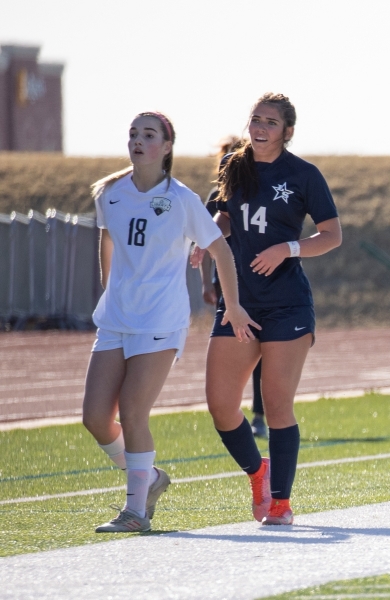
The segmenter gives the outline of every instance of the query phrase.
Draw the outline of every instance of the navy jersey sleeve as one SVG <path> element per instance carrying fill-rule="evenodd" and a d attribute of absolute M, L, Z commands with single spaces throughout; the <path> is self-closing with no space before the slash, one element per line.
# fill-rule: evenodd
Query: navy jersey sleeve
<path fill-rule="evenodd" d="M 326 181 L 318 169 L 314 165 L 310 165 L 311 168 L 307 171 L 305 195 L 306 211 L 311 217 L 316 225 L 317 224 L 330 219 L 338 217 L 338 213 L 331 193 Z"/>
<path fill-rule="evenodd" d="M 213 218 L 218 211 L 218 209 L 216 199 L 218 195 L 218 190 L 217 188 L 213 188 L 210 192 L 206 200 L 205 206 L 208 211 Z"/>
<path fill-rule="evenodd" d="M 227 213 L 228 211 L 227 203 L 226 201 L 218 200 L 216 203 L 216 207 L 218 211 L 219 211 Z"/>

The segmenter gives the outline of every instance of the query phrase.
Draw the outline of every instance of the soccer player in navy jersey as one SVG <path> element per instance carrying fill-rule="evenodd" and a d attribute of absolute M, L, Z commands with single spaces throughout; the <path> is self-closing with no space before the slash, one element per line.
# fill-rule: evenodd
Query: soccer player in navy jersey
<path fill-rule="evenodd" d="M 295 109 L 287 97 L 281 94 L 266 93 L 256 102 L 251 111 L 248 126 L 250 140 L 228 157 L 220 177 L 217 222 L 225 236 L 231 235 L 231 244 L 238 275 L 240 303 L 262 328 L 254 333 L 257 339 L 246 344 L 239 343 L 228 325 L 222 325 L 223 299 L 218 308 L 208 350 L 206 381 L 206 390 L 209 409 L 222 441 L 234 459 L 249 476 L 253 495 L 252 508 L 254 518 L 266 525 L 289 525 L 294 521 L 289 499 L 295 475 L 299 446 L 299 429 L 293 411 L 294 398 L 308 351 L 314 341 L 315 319 L 311 289 L 302 267 L 301 258 L 321 255 L 340 245 L 342 237 L 337 211 L 327 184 L 316 167 L 287 151 L 286 146 L 293 136 L 296 119 Z M 261 356 L 262 360 L 262 395 L 269 431 L 269 458 L 261 458 L 250 427 L 240 408 L 244 386 Z M 317 227 L 317 234 L 305 239 L 300 239 L 304 220 L 308 213 Z"/>

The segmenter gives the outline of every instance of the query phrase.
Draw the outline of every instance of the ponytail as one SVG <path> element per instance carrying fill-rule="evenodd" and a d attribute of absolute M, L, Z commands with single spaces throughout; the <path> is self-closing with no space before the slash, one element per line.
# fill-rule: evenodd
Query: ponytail
<path fill-rule="evenodd" d="M 249 140 L 242 147 L 237 150 L 227 159 L 226 163 L 222 168 L 219 177 L 219 193 L 218 200 L 225 201 L 232 197 L 239 187 L 242 191 L 242 199 L 247 200 L 251 194 L 256 193 L 258 186 L 258 178 L 253 153 L 253 149 Z"/>

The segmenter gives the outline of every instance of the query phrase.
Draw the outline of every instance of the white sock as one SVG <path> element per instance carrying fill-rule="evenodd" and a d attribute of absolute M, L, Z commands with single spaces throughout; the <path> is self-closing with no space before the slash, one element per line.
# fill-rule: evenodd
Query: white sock
<path fill-rule="evenodd" d="M 150 481 L 152 468 L 156 453 L 154 451 L 141 453 L 129 453 L 125 451 L 124 453 L 126 461 L 127 473 L 127 495 L 126 508 L 136 513 L 143 519 L 146 514 L 146 502 Z"/>
<path fill-rule="evenodd" d="M 122 430 L 120 434 L 115 441 L 111 443 L 106 445 L 98 444 L 100 447 L 119 468 L 126 471 L 126 462 L 124 454 L 125 450 L 124 438 L 123 437 L 123 433 Z"/>

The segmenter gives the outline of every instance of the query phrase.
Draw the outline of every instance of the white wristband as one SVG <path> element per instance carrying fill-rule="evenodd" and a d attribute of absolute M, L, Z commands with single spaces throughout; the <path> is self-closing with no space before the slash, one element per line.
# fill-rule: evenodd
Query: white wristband
<path fill-rule="evenodd" d="M 293 241 L 291 242 L 287 242 L 288 245 L 290 249 L 290 257 L 299 257 L 300 255 L 300 245 L 298 241 Z"/>

